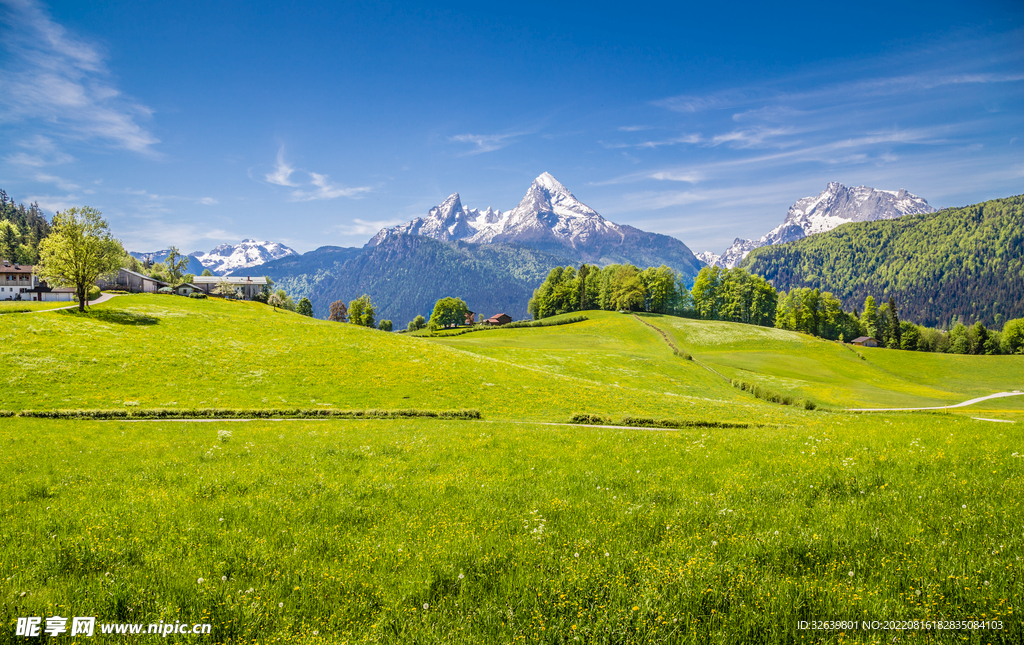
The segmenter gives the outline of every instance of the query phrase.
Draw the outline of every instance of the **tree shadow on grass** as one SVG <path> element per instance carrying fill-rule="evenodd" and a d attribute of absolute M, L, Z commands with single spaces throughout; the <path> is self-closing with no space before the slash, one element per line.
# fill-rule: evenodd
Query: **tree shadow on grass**
<path fill-rule="evenodd" d="M 108 323 L 136 326 L 143 325 L 145 326 L 159 324 L 160 319 L 155 317 L 147 315 L 118 310 L 104 309 L 91 309 L 81 313 L 78 309 L 61 310 L 62 315 L 69 315 L 78 318 L 88 318 Z"/>

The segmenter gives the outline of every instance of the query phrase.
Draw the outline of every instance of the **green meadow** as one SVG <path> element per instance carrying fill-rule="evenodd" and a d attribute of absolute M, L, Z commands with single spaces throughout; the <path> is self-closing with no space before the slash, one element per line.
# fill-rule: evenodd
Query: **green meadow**
<path fill-rule="evenodd" d="M 697 360 L 677 356 L 658 332 L 631 315 L 587 311 L 588 321 L 547 328 L 481 331 L 448 338 L 415 337 L 320 321 L 250 303 L 140 295 L 115 297 L 83 314 L 71 311 L 0 316 L 0 361 L 5 367 L 1 410 L 197 408 L 479 409 L 482 420 L 396 419 L 379 420 L 109 421 L 0 417 L 0 604 L 3 614 L 0 642 L 31 642 L 13 635 L 18 616 L 96 616 L 99 623 L 211 622 L 210 637 L 170 636 L 178 642 L 259 643 L 688 643 L 917 642 L 1018 643 L 1024 641 L 1019 602 L 1024 595 L 1024 396 L 998 399 L 949 412 L 849 413 L 845 408 L 949 404 L 998 391 L 1024 389 L 1024 361 L 1015 357 L 949 356 L 846 347 L 784 331 L 658 316 L 643 317 Z M 889 631 L 800 629 L 800 621 L 993 620 L 1002 629 Z M 576 413 L 747 425 L 668 430 L 570 425 L 567 418 Z M 769 403 L 731 386 L 730 377 L 817 402 L 817 411 Z M 64 637 L 70 642 L 138 642 L 139 636 Z"/>
<path fill-rule="evenodd" d="M 63 308 L 75 303 L 61 302 L 43 302 L 21 301 L 6 301 L 0 301 L 0 314 L 19 313 L 34 311 L 42 311 Z"/>

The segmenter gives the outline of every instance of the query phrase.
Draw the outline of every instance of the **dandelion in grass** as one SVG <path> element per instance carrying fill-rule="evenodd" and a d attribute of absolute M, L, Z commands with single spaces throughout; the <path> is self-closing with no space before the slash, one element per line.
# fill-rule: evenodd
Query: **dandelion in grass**
<path fill-rule="evenodd" d="M 222 581 L 226 581 L 227 580 L 227 576 L 225 575 L 223 576 L 222 577 Z"/>
<path fill-rule="evenodd" d="M 205 579 L 201 577 L 197 579 L 197 584 L 203 584 L 205 581 Z"/>
<path fill-rule="evenodd" d="M 458 579 L 462 580 L 463 578 L 464 580 L 464 575 L 465 574 L 461 573 L 458 575 Z"/>
<path fill-rule="evenodd" d="M 278 608 L 283 608 L 283 602 L 279 602 Z"/>
<path fill-rule="evenodd" d="M 429 605 L 428 603 L 424 603 L 423 608 L 425 610 L 429 609 Z"/>
<path fill-rule="evenodd" d="M 854 571 L 849 571 L 848 574 L 850 578 L 854 577 Z"/>
<path fill-rule="evenodd" d="M 574 553 L 574 557 L 577 558 L 579 557 L 579 553 L 577 552 L 578 553 Z"/>
<path fill-rule="evenodd" d="M 605 554 L 604 554 L 606 558 L 611 556 L 610 555 L 609 552 L 605 552 Z"/>

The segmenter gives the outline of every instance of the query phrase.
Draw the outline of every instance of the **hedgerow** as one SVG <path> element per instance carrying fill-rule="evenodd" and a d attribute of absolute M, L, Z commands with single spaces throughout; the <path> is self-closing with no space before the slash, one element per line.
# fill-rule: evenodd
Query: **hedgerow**
<path fill-rule="evenodd" d="M 11 411 L 0 411 L 0 416 L 14 416 L 55 419 L 220 419 L 307 418 L 410 418 L 417 417 L 470 420 L 483 418 L 481 413 L 476 409 L 446 410 L 399 409 L 395 410 L 372 409 L 364 410 L 341 410 L 325 408 L 307 409 L 296 408 L 292 409 L 266 408 L 242 409 L 209 408 L 195 409 L 158 409 L 112 409 L 76 410 L 25 410 L 18 413 Z"/>

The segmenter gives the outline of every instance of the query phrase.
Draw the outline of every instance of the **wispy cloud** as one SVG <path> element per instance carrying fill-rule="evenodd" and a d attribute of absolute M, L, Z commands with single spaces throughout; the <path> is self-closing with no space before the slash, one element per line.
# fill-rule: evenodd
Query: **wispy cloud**
<path fill-rule="evenodd" d="M 340 197 L 358 198 L 367 193 L 372 191 L 372 187 L 367 186 L 357 187 L 345 187 L 334 184 L 328 180 L 328 176 L 310 171 L 311 182 L 315 189 L 311 190 L 299 189 L 292 192 L 292 201 L 307 201 L 333 199 Z"/>
<path fill-rule="evenodd" d="M 657 140 L 647 140 L 634 143 L 612 143 L 600 142 L 602 146 L 608 149 L 621 149 L 625 148 L 644 149 L 655 149 L 661 147 L 678 145 L 679 144 L 695 144 L 699 143 L 703 140 L 701 134 L 686 134 L 680 136 Z"/>
<path fill-rule="evenodd" d="M 498 150 L 514 143 L 515 139 L 529 133 L 527 132 L 514 132 L 516 133 L 482 135 L 483 134 L 462 134 L 449 137 L 449 141 L 474 144 L 475 148 L 462 153 L 463 156 L 473 155 Z"/>
<path fill-rule="evenodd" d="M 87 140 L 98 139 L 115 147 L 153 155 L 153 146 L 160 141 L 139 122 L 152 116 L 152 110 L 122 94 L 113 83 L 99 47 L 74 36 L 52 19 L 41 5 L 33 0 L 1 0 L 3 28 L 2 40 L 7 50 L 6 62 L 0 68 L 0 87 L 4 87 L 4 97 L 0 105 L 0 122 L 32 122 L 56 136 Z"/>
<path fill-rule="evenodd" d="M 290 177 L 296 170 L 284 160 L 284 149 L 282 145 L 277 154 L 276 163 L 273 171 L 265 175 L 266 181 L 273 184 L 291 187 L 295 187 L 298 185 L 291 182 Z"/>
<path fill-rule="evenodd" d="M 198 203 L 205 205 L 215 205 L 219 203 L 217 199 L 210 197 L 203 197 L 198 200 Z"/>
<path fill-rule="evenodd" d="M 59 177 L 40 173 L 35 175 L 35 180 L 41 183 L 51 183 L 56 185 L 60 190 L 69 191 L 79 190 L 80 186 L 71 182 L 69 182 Z"/>

